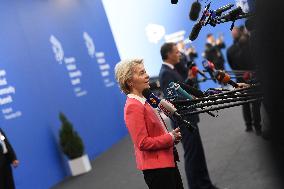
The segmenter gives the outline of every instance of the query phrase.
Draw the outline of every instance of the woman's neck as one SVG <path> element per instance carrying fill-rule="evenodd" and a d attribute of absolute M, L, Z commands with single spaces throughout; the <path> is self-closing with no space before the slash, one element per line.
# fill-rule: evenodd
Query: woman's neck
<path fill-rule="evenodd" d="M 131 91 L 131 94 L 133 94 L 143 98 L 144 97 L 142 93 L 143 92 L 139 92 L 135 90 Z"/>

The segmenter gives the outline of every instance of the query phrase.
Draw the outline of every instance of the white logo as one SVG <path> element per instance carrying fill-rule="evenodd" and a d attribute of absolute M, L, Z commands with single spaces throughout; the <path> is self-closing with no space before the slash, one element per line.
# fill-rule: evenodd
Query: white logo
<path fill-rule="evenodd" d="M 184 40 L 184 36 L 186 32 L 183 30 L 182 30 L 166 35 L 165 36 L 165 41 L 167 42 L 171 42 L 176 43 L 180 41 L 183 41 Z"/>
<path fill-rule="evenodd" d="M 147 36 L 150 43 L 154 43 L 156 44 L 162 39 L 166 32 L 164 26 L 155 24 L 148 24 L 145 29 L 146 33 Z"/>
<path fill-rule="evenodd" d="M 50 38 L 50 43 L 51 41 L 53 51 L 55 55 L 56 61 L 58 61 L 61 65 L 64 57 L 64 52 L 62 46 L 60 42 L 55 36 L 51 35 Z"/>
<path fill-rule="evenodd" d="M 84 32 L 83 34 L 83 38 L 85 39 L 86 48 L 87 46 L 89 56 L 93 58 L 95 55 L 95 46 L 93 40 L 87 32 Z"/>
<path fill-rule="evenodd" d="M 249 7 L 248 0 L 236 0 L 236 5 L 237 7 L 241 7 L 243 12 L 246 13 L 250 12 L 249 11 Z"/>

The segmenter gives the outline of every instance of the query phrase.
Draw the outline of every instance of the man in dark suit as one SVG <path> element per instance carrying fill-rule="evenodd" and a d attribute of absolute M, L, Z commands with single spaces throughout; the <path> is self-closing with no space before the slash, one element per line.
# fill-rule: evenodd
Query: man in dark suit
<path fill-rule="evenodd" d="M 200 135 L 198 129 L 193 133 L 186 129 L 182 129 L 182 142 L 184 150 L 185 168 L 188 183 L 190 189 L 214 189 L 216 188 L 212 183 L 210 179 L 208 171 L 203 147 Z M 184 82 L 184 79 L 180 73 L 176 70 L 175 66 L 179 63 L 180 59 L 180 53 L 175 43 L 165 43 L 161 48 L 161 55 L 164 62 L 162 65 L 159 76 L 160 86 L 165 96 L 167 94 L 166 90 L 168 87 L 170 82 Z M 199 116 L 193 116 L 185 118 L 197 127 L 197 123 L 199 122 Z M 173 125 L 175 129 L 179 125 L 174 125 Z"/>
<path fill-rule="evenodd" d="M 227 53 L 227 59 L 230 66 L 233 71 L 236 70 L 241 70 L 256 71 L 256 66 L 253 62 L 252 60 L 251 49 L 249 41 L 249 36 L 243 32 L 238 27 L 234 27 L 231 33 L 234 41 L 232 45 L 228 48 Z M 253 126 L 257 135 L 261 135 L 262 131 L 261 130 L 261 118 L 260 109 L 261 105 L 260 102 L 253 102 L 255 103 L 251 103 L 242 105 L 243 116 L 245 121 L 246 127 L 246 131 L 249 132 L 253 131 Z M 242 78 L 237 78 L 237 82 L 247 82 Z"/>
<path fill-rule="evenodd" d="M 0 189 L 13 189 L 15 188 L 11 164 L 15 167 L 17 167 L 19 163 L 19 162 L 14 151 L 5 134 L 1 128 L 0 129 Z"/>
<path fill-rule="evenodd" d="M 208 34 L 207 37 L 207 41 L 205 45 L 204 57 L 208 60 L 214 63 L 216 69 L 219 70 L 224 70 L 224 63 L 225 61 L 221 50 L 224 48 L 225 48 L 225 44 L 223 41 L 222 37 L 220 38 L 219 38 L 215 41 L 214 37 L 212 34 Z"/>

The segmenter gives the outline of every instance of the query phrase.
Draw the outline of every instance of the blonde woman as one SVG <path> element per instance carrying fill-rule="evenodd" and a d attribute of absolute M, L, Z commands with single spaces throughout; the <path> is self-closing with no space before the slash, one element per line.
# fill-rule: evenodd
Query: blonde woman
<path fill-rule="evenodd" d="M 143 89 L 149 88 L 149 77 L 145 70 L 142 59 L 133 59 L 129 60 L 124 60 L 118 63 L 115 68 L 115 75 L 121 89 L 127 96 L 126 103 L 124 109 L 124 119 L 133 143 L 136 157 L 137 168 L 143 172 L 145 181 L 149 188 L 150 189 L 183 189 L 183 185 L 179 171 L 176 162 L 178 154 L 174 152 L 174 144 L 177 144 L 181 139 L 181 134 L 179 128 L 176 129 L 171 132 L 168 132 L 162 119 L 159 118 L 159 114 L 148 104 L 142 94 Z"/>

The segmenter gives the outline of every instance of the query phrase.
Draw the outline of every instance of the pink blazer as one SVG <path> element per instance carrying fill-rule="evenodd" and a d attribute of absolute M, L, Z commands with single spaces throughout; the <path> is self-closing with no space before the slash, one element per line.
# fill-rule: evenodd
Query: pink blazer
<path fill-rule="evenodd" d="M 146 101 L 145 106 L 139 101 L 133 98 L 127 98 L 124 110 L 124 119 L 134 145 L 137 167 L 140 170 L 152 169 L 170 167 L 175 167 L 173 152 L 173 146 L 174 144 L 172 136 L 167 132 L 152 108 Z"/>

